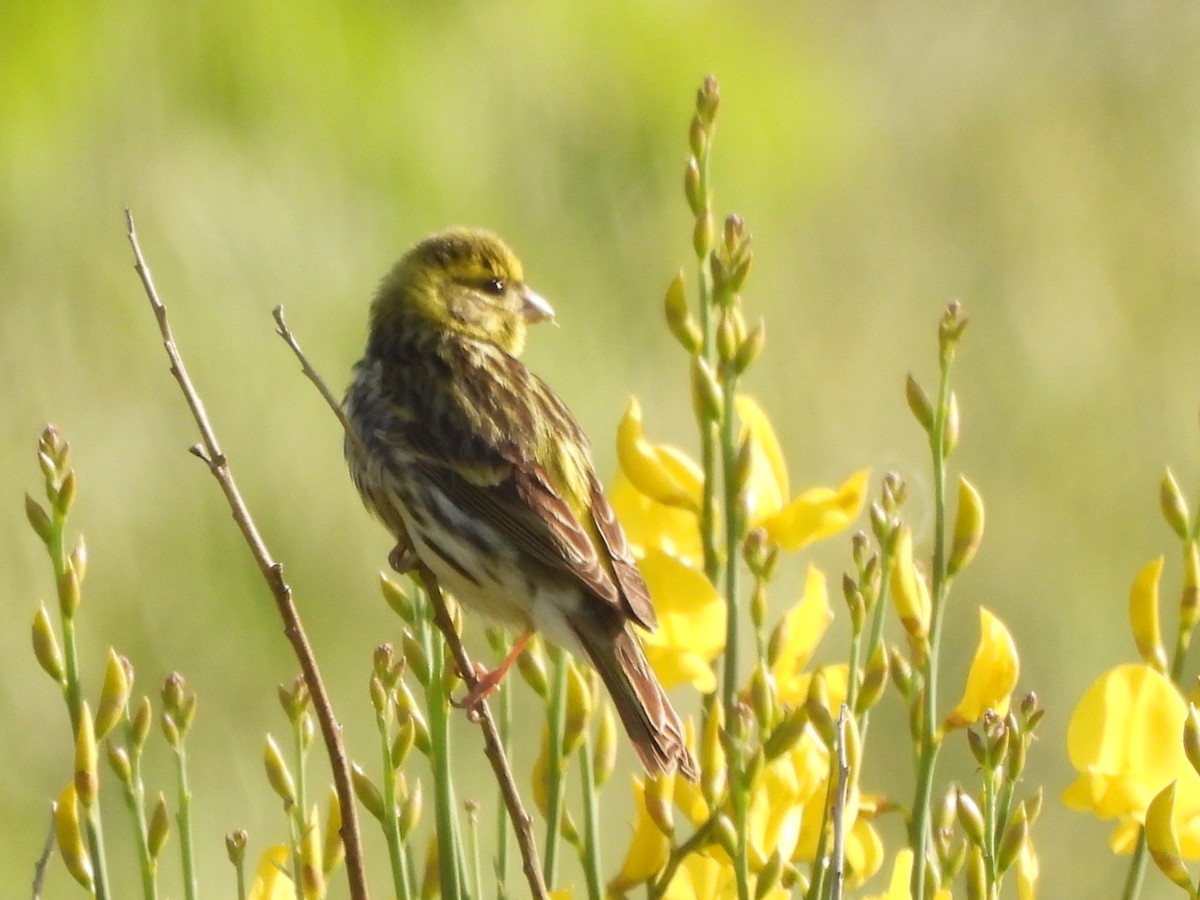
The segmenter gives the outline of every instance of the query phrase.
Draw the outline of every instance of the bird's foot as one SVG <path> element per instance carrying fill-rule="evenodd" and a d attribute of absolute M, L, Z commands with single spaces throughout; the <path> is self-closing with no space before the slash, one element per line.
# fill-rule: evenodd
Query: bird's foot
<path fill-rule="evenodd" d="M 511 666 L 523 650 L 533 632 L 529 630 L 519 636 L 507 656 L 497 668 L 489 671 L 482 663 L 475 662 L 473 666 L 476 682 L 461 701 L 449 700 L 456 708 L 471 709 L 492 695 L 499 686 Z"/>
<path fill-rule="evenodd" d="M 389 552 L 388 561 L 393 570 L 400 574 L 406 574 L 417 568 L 420 561 L 412 547 L 407 544 L 398 544 Z"/>

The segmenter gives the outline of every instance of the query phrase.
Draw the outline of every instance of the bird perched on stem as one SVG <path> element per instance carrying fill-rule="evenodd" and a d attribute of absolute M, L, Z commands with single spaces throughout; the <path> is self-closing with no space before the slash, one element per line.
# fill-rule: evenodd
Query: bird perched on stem
<path fill-rule="evenodd" d="M 699 771 L 686 746 L 683 726 L 651 669 L 634 626 L 653 631 L 657 623 L 646 585 L 594 470 L 586 437 L 561 399 L 520 361 L 528 324 L 554 317 L 550 305 L 524 283 L 522 264 L 496 235 L 482 230 L 454 229 L 425 238 L 405 254 L 382 281 L 370 309 L 368 342 L 343 405 L 362 448 L 347 436 L 346 454 L 352 477 L 364 500 L 398 539 L 398 552 L 411 551 L 463 605 L 521 633 L 514 650 L 495 672 L 487 673 L 467 699 L 468 706 L 495 688 L 533 630 L 586 657 L 601 675 L 643 765 L 651 772 L 677 770 L 694 781 Z"/>

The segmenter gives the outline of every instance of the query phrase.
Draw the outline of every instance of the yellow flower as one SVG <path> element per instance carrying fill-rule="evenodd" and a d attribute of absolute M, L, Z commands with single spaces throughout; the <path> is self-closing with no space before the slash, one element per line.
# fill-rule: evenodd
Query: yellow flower
<path fill-rule="evenodd" d="M 694 853 L 685 858 L 673 877 L 664 895 L 665 900 L 734 900 L 737 896 L 735 873 L 731 862 L 723 855 L 719 857 L 705 853 Z M 762 895 L 765 900 L 782 900 L 790 896 L 790 892 L 777 885 Z"/>
<path fill-rule="evenodd" d="M 670 842 L 668 838 L 654 821 L 647 810 L 645 798 L 645 783 L 643 779 L 634 776 L 632 783 L 637 817 L 626 857 L 619 872 L 609 883 L 610 892 L 620 893 L 644 883 L 660 871 L 667 863 L 670 851 Z"/>
<path fill-rule="evenodd" d="M 978 721 L 989 708 L 1003 717 L 1008 711 L 1011 693 L 1015 686 L 1020 672 L 1016 645 L 1005 625 L 986 608 L 979 607 L 981 636 L 970 670 L 963 698 L 947 718 L 946 728 L 966 727 Z"/>
<path fill-rule="evenodd" d="M 286 845 L 280 844 L 268 848 L 259 859 L 255 875 L 250 887 L 249 900 L 295 900 L 296 896 L 295 886 L 285 869 L 290 851 Z"/>
<path fill-rule="evenodd" d="M 1109 841 L 1115 852 L 1130 852 L 1151 801 L 1172 781 L 1177 781 L 1172 816 L 1178 835 L 1181 855 L 1187 859 L 1200 859 L 1200 778 L 1187 760 L 1181 743 L 1187 707 L 1176 686 L 1150 666 L 1126 664 L 1106 672 L 1086 691 L 1072 715 L 1068 731 L 1068 749 L 1071 762 L 1081 775 L 1063 794 L 1063 801 L 1068 807 L 1092 813 L 1101 819 L 1116 818 L 1119 822 Z"/>
<path fill-rule="evenodd" d="M 931 612 L 931 601 L 928 588 L 923 578 L 914 565 L 911 531 L 908 526 L 902 526 L 899 537 L 890 577 L 890 584 L 893 601 L 905 630 L 913 639 L 922 640 L 928 634 Z"/>
<path fill-rule="evenodd" d="M 1159 582 L 1164 562 L 1163 556 L 1159 556 L 1144 567 L 1135 580 L 1129 595 L 1129 612 L 1131 627 L 1135 642 L 1144 662 L 1165 673 L 1167 669 L 1167 658 L 1161 635 L 1159 619 Z"/>
<path fill-rule="evenodd" d="M 868 896 L 865 900 L 911 900 L 910 885 L 914 858 L 912 849 L 906 848 L 897 853 L 894 862 L 892 877 L 886 893 Z M 935 900 L 950 900 L 951 894 L 947 889 L 940 889 L 934 894 Z"/>
<path fill-rule="evenodd" d="M 652 444 L 644 437 L 640 407 L 632 400 L 618 428 L 618 457 L 621 469 L 608 496 L 636 551 L 645 552 L 655 547 L 699 566 L 702 558 L 698 513 L 702 489 L 702 470 L 684 454 L 672 447 Z M 847 527 L 859 514 L 864 500 L 869 470 L 858 471 L 837 488 L 811 488 L 790 500 L 788 475 L 779 444 L 768 419 L 754 400 L 744 396 L 736 398 L 737 411 L 743 422 L 743 435 L 751 441 L 752 466 L 746 494 L 750 511 L 749 528 L 761 527 L 782 548 L 792 552 L 814 541 L 830 537 Z"/>
<path fill-rule="evenodd" d="M 772 670 L 782 702 L 792 704 L 802 703 L 807 696 L 810 674 L 803 672 L 833 618 L 828 598 L 825 576 L 814 566 L 810 565 L 807 570 L 804 590 L 800 599 L 785 615 L 781 625 L 784 638 Z"/>
<path fill-rule="evenodd" d="M 652 633 L 643 633 L 642 637 L 649 661 L 664 687 L 668 689 L 683 683 L 690 683 L 703 694 L 716 690 L 716 676 L 710 664 L 723 650 L 726 636 L 726 608 L 721 597 L 703 573 L 659 549 L 650 549 L 638 562 L 655 603 L 659 627 Z"/>

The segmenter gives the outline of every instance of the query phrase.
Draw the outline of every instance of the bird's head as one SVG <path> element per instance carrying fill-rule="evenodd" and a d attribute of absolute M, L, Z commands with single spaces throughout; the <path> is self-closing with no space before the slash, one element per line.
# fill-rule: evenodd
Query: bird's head
<path fill-rule="evenodd" d="M 371 308 L 372 335 L 416 329 L 428 334 L 454 333 L 468 339 L 491 343 L 516 356 L 523 350 L 527 325 L 555 315 L 547 302 L 524 284 L 521 263 L 501 239 L 487 230 L 457 228 L 435 234 L 419 242 L 402 257 L 384 279 Z"/>

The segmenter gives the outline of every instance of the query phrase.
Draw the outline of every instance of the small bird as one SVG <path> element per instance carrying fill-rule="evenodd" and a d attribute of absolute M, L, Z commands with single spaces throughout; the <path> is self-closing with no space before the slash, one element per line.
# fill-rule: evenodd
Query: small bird
<path fill-rule="evenodd" d="M 653 631 L 656 618 L 647 587 L 593 467 L 587 438 L 563 401 L 519 360 L 529 324 L 554 318 L 552 307 L 524 283 L 522 264 L 500 238 L 485 230 L 451 229 L 419 241 L 386 274 L 371 304 L 366 352 L 356 366 L 343 406 L 357 440 L 347 434 L 345 451 L 351 475 L 364 501 L 398 539 L 396 555 L 411 551 L 465 607 L 520 632 L 513 651 L 495 672 L 485 674 L 465 702 L 469 706 L 495 688 L 534 630 L 589 660 L 601 676 L 643 765 L 651 773 L 676 771 L 695 781 L 699 770 L 686 746 L 682 723 L 650 667 L 634 626 Z"/>

